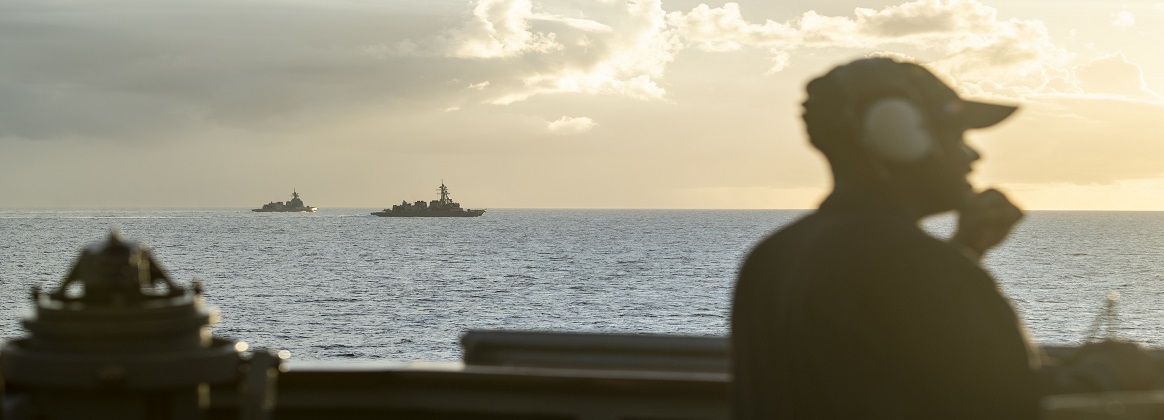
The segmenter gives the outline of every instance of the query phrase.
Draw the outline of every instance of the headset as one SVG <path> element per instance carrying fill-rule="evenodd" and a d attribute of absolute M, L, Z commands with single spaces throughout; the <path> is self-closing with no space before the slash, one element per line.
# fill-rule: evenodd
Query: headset
<path fill-rule="evenodd" d="M 928 118 L 912 101 L 899 96 L 878 98 L 866 107 L 860 120 L 857 140 L 865 150 L 888 162 L 897 163 L 912 163 L 919 162 L 932 155 L 935 143 L 929 130 Z"/>
<path fill-rule="evenodd" d="M 888 163 L 915 163 L 925 160 L 933 154 L 937 146 L 930 129 L 930 117 L 920 107 L 916 87 L 911 85 L 900 64 L 890 59 L 875 59 L 846 65 L 829 73 L 845 104 L 842 111 L 859 146 L 873 157 Z"/>

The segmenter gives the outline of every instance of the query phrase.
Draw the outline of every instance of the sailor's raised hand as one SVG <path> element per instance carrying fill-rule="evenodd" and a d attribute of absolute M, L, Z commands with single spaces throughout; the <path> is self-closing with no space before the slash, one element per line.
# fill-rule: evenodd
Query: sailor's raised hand
<path fill-rule="evenodd" d="M 969 199 L 959 211 L 958 230 L 950 241 L 964 248 L 972 258 L 979 259 L 985 252 L 1001 243 L 1009 234 L 1012 229 L 1023 216 L 1023 212 L 1016 206 L 1002 193 L 995 189 L 989 189 L 978 193 Z"/>

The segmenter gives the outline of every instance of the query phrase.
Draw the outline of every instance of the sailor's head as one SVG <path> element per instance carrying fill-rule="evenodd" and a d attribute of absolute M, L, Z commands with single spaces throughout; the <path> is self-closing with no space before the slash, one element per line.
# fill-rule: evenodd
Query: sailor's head
<path fill-rule="evenodd" d="M 929 211 L 943 211 L 958 206 L 971 191 L 966 179 L 971 163 L 979 158 L 979 154 L 964 143 L 963 136 L 965 130 L 993 126 L 1012 114 L 1017 107 L 965 100 L 930 71 L 918 64 L 886 58 L 864 58 L 839 66 L 808 83 L 803 116 L 811 143 L 827 157 L 838 182 L 846 182 L 854 178 L 879 180 L 921 195 L 930 196 Z"/>

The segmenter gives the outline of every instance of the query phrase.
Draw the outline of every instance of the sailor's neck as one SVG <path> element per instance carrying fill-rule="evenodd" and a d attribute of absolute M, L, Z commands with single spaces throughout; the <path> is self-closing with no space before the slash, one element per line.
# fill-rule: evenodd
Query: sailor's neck
<path fill-rule="evenodd" d="M 920 221 L 925 215 L 914 200 L 907 194 L 892 186 L 884 183 L 870 182 L 852 182 L 848 183 L 838 183 L 825 202 L 849 208 L 892 213 L 916 222 Z"/>

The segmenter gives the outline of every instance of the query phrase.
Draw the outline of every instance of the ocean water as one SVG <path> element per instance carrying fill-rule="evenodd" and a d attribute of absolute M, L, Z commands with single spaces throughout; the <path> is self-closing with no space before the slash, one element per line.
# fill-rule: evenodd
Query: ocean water
<path fill-rule="evenodd" d="M 127 239 L 148 245 L 173 280 L 186 285 L 194 278 L 203 280 L 207 301 L 222 313 L 213 333 L 264 347 L 290 350 L 296 360 L 459 360 L 459 337 L 469 329 L 499 329 L 726 335 L 731 290 L 739 264 L 753 244 L 805 212 L 801 211 L 667 210 L 556 210 L 492 209 L 480 218 L 379 218 L 368 214 L 378 209 L 323 209 L 316 213 L 254 213 L 244 209 L 99 210 L 0 210 L 0 340 L 24 336 L 19 320 L 32 308 L 28 292 L 34 284 L 51 291 L 63 278 L 85 245 L 104 240 L 114 228 Z M 1039 344 L 1078 344 L 1084 340 L 1110 292 L 1119 292 L 1115 329 L 1120 336 L 1153 347 L 1164 347 L 1164 212 L 1031 212 L 1006 243 L 988 255 L 984 265 L 993 272 Z M 950 216 L 927 220 L 925 227 L 937 236 L 949 235 L 954 221 Z"/>

